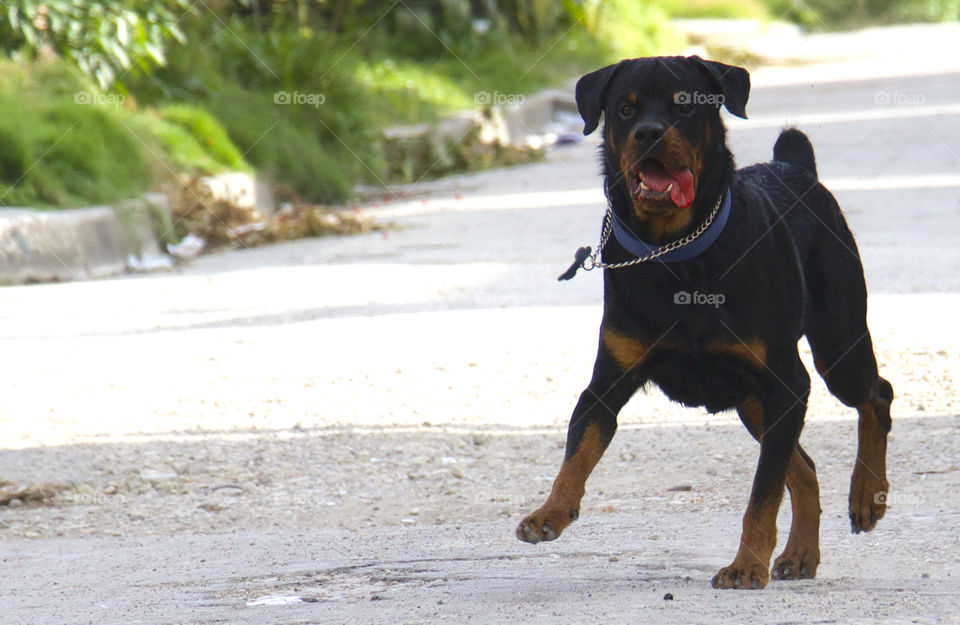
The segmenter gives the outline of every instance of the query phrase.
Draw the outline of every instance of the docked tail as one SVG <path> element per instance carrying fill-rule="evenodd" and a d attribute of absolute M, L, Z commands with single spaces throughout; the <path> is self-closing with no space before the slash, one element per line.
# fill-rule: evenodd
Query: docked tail
<path fill-rule="evenodd" d="M 808 171 L 817 177 L 816 165 L 813 147 L 806 135 L 802 132 L 795 128 L 787 128 L 781 132 L 773 148 L 773 160 L 786 163 Z"/>

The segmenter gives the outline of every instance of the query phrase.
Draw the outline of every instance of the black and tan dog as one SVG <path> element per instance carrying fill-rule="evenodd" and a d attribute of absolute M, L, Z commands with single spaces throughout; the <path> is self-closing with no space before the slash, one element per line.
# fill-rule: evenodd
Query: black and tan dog
<path fill-rule="evenodd" d="M 835 397 L 859 412 L 859 447 L 848 500 L 853 532 L 870 531 L 885 513 L 887 436 L 890 426 L 891 385 L 879 375 L 866 320 L 866 288 L 856 244 L 833 195 L 818 182 L 813 149 L 805 135 L 794 128 L 783 131 L 773 148 L 773 161 L 737 170 L 725 143 L 725 129 L 719 114 L 720 105 L 743 118 L 751 84 L 747 70 L 694 57 L 629 59 L 583 76 L 575 87 L 577 104 L 589 135 L 604 116 L 602 159 L 613 236 L 606 238 L 598 266 L 604 267 L 604 311 L 594 375 L 575 408 L 569 425 L 565 457 L 546 503 L 519 524 L 517 538 L 530 543 L 556 539 L 579 514 L 586 480 L 615 433 L 618 413 L 639 387 L 654 382 L 674 401 L 716 412 L 735 408 L 745 426 L 760 443 L 759 459 L 736 558 L 712 579 L 716 588 L 763 588 L 768 582 L 771 555 L 776 545 L 776 520 L 785 484 L 791 493 L 792 523 L 786 548 L 773 564 L 772 575 L 779 579 L 813 578 L 819 563 L 819 489 L 813 461 L 798 444 L 811 381 L 798 355 L 798 341 L 806 334 L 818 371 Z M 651 260 L 613 268 L 639 257 Z"/>

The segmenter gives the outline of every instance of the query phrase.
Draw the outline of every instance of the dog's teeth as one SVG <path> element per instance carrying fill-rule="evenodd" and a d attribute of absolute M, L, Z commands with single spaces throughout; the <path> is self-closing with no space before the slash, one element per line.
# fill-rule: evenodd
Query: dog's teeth
<path fill-rule="evenodd" d="M 640 189 L 645 191 L 650 189 L 651 188 L 647 185 L 641 180 L 639 185 Z"/>
<path fill-rule="evenodd" d="M 667 193 L 671 191 L 673 187 L 673 183 L 670 183 L 663 192 Z"/>

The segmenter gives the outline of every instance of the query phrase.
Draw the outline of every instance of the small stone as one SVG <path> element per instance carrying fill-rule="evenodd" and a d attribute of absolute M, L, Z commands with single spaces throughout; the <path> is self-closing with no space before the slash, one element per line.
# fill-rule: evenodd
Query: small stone
<path fill-rule="evenodd" d="M 225 510 L 230 506 L 215 502 L 205 502 L 207 503 L 199 504 L 198 508 L 211 512 L 217 512 Z"/>
<path fill-rule="evenodd" d="M 671 601 L 674 600 L 674 595 L 673 597 L 672 593 L 667 593 L 663 596 L 663 600 L 667 601 Z"/>

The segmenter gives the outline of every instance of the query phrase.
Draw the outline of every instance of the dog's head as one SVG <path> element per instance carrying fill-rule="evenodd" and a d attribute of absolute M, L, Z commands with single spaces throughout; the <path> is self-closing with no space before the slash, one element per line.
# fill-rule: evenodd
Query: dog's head
<path fill-rule="evenodd" d="M 698 216 L 712 208 L 720 193 L 723 180 L 732 172 L 733 164 L 725 145 L 725 132 L 719 111 L 721 107 L 744 119 L 750 85 L 749 73 L 742 68 L 692 57 L 657 57 L 625 60 L 583 76 L 576 85 L 576 103 L 584 122 L 584 134 L 591 134 L 604 114 L 603 155 L 608 188 L 616 205 L 629 202 L 633 214 L 651 237 L 657 239 L 689 227 Z"/>

